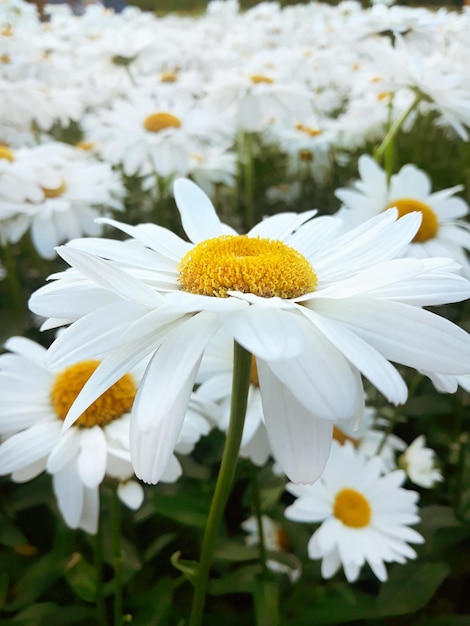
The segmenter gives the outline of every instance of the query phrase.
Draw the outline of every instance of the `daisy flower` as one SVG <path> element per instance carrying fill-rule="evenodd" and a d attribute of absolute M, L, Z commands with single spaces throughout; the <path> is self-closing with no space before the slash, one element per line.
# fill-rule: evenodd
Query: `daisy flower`
<path fill-rule="evenodd" d="M 386 172 L 368 155 L 362 155 L 358 162 L 360 178 L 351 189 L 341 188 L 334 193 L 344 205 L 337 214 L 345 220 L 346 225 L 355 226 L 391 207 L 396 207 L 400 216 L 412 212 L 419 212 L 422 216 L 421 225 L 409 246 L 404 251 L 405 255 L 419 258 L 432 257 L 449 257 L 462 265 L 466 276 L 470 277 L 470 263 L 465 253 L 470 249 L 470 238 L 469 225 L 462 219 L 470 212 L 467 203 L 455 194 L 463 190 L 463 186 L 459 185 L 432 193 L 431 182 L 427 174 L 412 164 L 405 165 L 387 182 Z"/>
<path fill-rule="evenodd" d="M 102 229 L 94 220 L 108 209 L 123 210 L 122 200 L 124 193 L 124 188 L 118 174 L 114 172 L 109 164 L 98 161 L 84 151 L 58 142 L 53 142 L 29 149 L 29 155 L 21 174 L 26 170 L 26 174 L 21 178 L 17 175 L 12 181 L 16 158 L 12 152 L 12 166 L 0 180 L 0 197 L 6 198 L 8 210 L 6 236 L 8 240 L 15 242 L 30 228 L 32 241 L 40 256 L 47 259 L 55 258 L 55 246 L 65 241 L 84 235 L 99 235 Z M 17 185 L 24 180 L 25 184 L 23 192 Z M 18 202 L 18 197 L 22 192 L 23 198 Z"/>
<path fill-rule="evenodd" d="M 0 475 L 10 474 L 14 482 L 30 481 L 44 471 L 52 475 L 53 488 L 61 514 L 69 527 L 82 529 L 91 534 L 97 533 L 99 514 L 99 485 L 108 478 L 118 482 L 117 493 L 122 502 L 132 509 L 140 508 L 144 495 L 142 486 L 134 480 L 129 448 L 129 432 L 130 412 L 141 374 L 138 369 L 124 375 L 81 415 L 73 427 L 62 435 L 62 425 L 69 408 L 85 383 L 98 366 L 99 360 L 89 360 L 78 362 L 60 371 L 52 371 L 45 366 L 46 349 L 31 340 L 20 337 L 12 337 L 4 344 L 8 352 L 0 356 L 0 389 L 2 397 L 0 412 Z M 182 449 L 189 452 L 201 435 L 209 430 L 208 422 L 196 412 L 203 403 L 190 405 L 188 425 L 183 429 L 180 440 Z M 172 455 L 162 477 L 163 482 L 174 482 L 182 473 L 179 461 Z"/>
<path fill-rule="evenodd" d="M 131 226 L 111 220 L 104 220 L 132 237 L 129 242 L 79 239 L 57 250 L 72 267 L 33 294 L 30 301 L 31 311 L 48 319 L 45 328 L 74 322 L 50 347 L 49 363 L 60 368 L 73 361 L 102 356 L 103 361 L 84 388 L 64 422 L 67 428 L 94 400 L 140 360 L 150 359 L 136 398 L 131 425 L 132 460 L 138 477 L 157 483 L 174 449 L 204 350 L 217 331 L 223 327 L 237 343 L 256 358 L 262 406 L 271 449 L 288 477 L 295 482 L 313 482 L 321 473 L 329 452 L 334 420 L 361 416 L 365 400 L 361 373 L 392 403 L 404 403 L 408 386 L 390 361 L 411 367 L 458 375 L 470 373 L 470 336 L 452 322 L 420 307 L 462 300 L 470 296 L 470 285 L 449 259 L 395 259 L 415 235 L 420 223 L 420 214 L 411 214 L 397 220 L 397 210 L 386 211 L 349 233 L 341 234 L 342 221 L 329 216 L 313 218 L 314 212 L 277 214 L 260 222 L 244 235 L 221 223 L 209 198 L 192 182 L 182 178 L 174 183 L 175 198 L 189 242 L 164 228 L 150 224 Z M 146 435 L 152 442 L 144 455 L 139 448 Z"/>
<path fill-rule="evenodd" d="M 298 499 L 286 509 L 285 514 L 288 519 L 301 522 L 321 523 L 319 527 L 312 536 L 307 547 L 310 559 L 322 559 L 321 570 L 324 579 L 332 578 L 342 565 L 348 582 L 356 582 L 362 568 L 367 562 L 376 577 L 383 582 L 387 580 L 386 563 L 394 562 L 403 563 L 408 559 L 416 558 L 416 552 L 408 543 L 423 543 L 423 537 L 408 525 L 419 522 L 417 505 L 418 493 L 401 488 L 406 476 L 403 471 L 397 470 L 385 475 L 381 474 L 381 464 L 375 457 L 367 460 L 348 441 L 342 446 L 334 441 L 329 460 L 319 481 L 313 485 L 300 485 L 288 484 L 287 490 Z"/>
<path fill-rule="evenodd" d="M 409 445 L 401 456 L 398 461 L 399 466 L 404 470 L 411 481 L 417 485 L 426 488 L 431 488 L 438 482 L 443 480 L 442 474 L 436 466 L 435 452 L 431 449 L 426 447 L 426 440 L 424 435 L 420 435 Z"/>
<path fill-rule="evenodd" d="M 267 515 L 262 515 L 261 518 L 262 529 L 265 549 L 271 552 L 288 553 L 291 547 L 289 539 L 280 525 Z M 301 573 L 301 563 L 292 555 L 296 562 L 296 566 L 292 566 L 269 558 L 266 562 L 267 568 L 273 572 L 282 573 L 286 573 L 289 577 L 291 583 L 294 584 L 299 580 Z M 246 545 L 251 546 L 257 546 L 260 540 L 259 533 L 258 520 L 254 515 L 242 522 L 241 527 L 247 534 L 245 541 Z"/>

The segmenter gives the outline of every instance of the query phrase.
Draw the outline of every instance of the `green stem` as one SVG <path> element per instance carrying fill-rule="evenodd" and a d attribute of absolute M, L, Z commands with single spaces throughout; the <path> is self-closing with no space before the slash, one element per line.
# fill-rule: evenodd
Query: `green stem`
<path fill-rule="evenodd" d="M 120 516 L 120 503 L 117 494 L 117 489 L 113 489 L 111 497 L 111 523 L 112 545 L 114 576 L 114 626 L 121 626 L 123 613 L 122 590 L 122 564 L 121 541 Z"/>
<path fill-rule="evenodd" d="M 11 301 L 11 309 L 15 316 L 15 319 L 19 321 L 24 319 L 24 305 L 22 291 L 17 269 L 9 243 L 5 242 L 2 247 L 3 251 L 3 261 L 7 274 L 6 278 L 9 290 Z"/>
<path fill-rule="evenodd" d="M 417 95 L 411 104 L 390 126 L 384 139 L 374 152 L 374 158 L 379 164 L 387 150 L 391 150 L 389 144 L 393 144 L 393 141 L 396 135 L 408 117 L 417 106 L 421 99 L 421 97 Z"/>
<path fill-rule="evenodd" d="M 97 623 L 101 626 L 107 626 L 108 623 L 105 602 L 103 576 L 103 557 L 102 534 L 102 521 L 100 518 L 99 523 L 98 531 L 94 538 L 93 550 L 94 554 L 94 564 L 97 575 L 96 600 Z"/>
<path fill-rule="evenodd" d="M 266 552 L 264 531 L 262 521 L 262 517 L 259 485 L 257 472 L 253 465 L 250 462 L 250 475 L 252 494 L 253 506 L 257 524 L 259 541 L 258 542 L 260 562 L 263 576 L 266 576 L 268 572 L 266 564 Z"/>
<path fill-rule="evenodd" d="M 235 342 L 234 347 L 234 364 L 232 388 L 231 413 L 224 451 L 202 543 L 200 561 L 197 573 L 189 626 L 201 626 L 203 615 L 211 565 L 218 535 L 218 531 L 235 473 L 244 425 L 250 381 L 252 355 Z"/>

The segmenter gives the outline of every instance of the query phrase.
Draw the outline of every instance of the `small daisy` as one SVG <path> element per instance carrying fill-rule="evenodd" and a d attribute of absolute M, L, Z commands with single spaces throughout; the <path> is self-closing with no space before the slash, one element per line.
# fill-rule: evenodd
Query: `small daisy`
<path fill-rule="evenodd" d="M 318 478 L 328 457 L 334 421 L 363 414 L 364 392 L 361 373 L 393 403 L 402 404 L 407 398 L 407 385 L 391 361 L 415 368 L 458 375 L 470 373 L 470 336 L 455 324 L 421 307 L 463 300 L 470 295 L 470 283 L 456 272 L 455 263 L 446 259 L 395 259 L 415 236 L 421 216 L 413 213 L 398 219 L 394 208 L 345 234 L 339 234 L 343 224 L 336 218 L 325 216 L 312 219 L 314 212 L 277 214 L 260 222 L 244 235 L 221 223 L 209 198 L 191 181 L 179 178 L 174 185 L 176 201 L 189 242 L 166 229 L 147 223 L 135 227 L 109 220 L 104 220 L 132 237 L 131 241 L 77 240 L 59 248 L 59 253 L 74 269 L 55 275 L 50 283 L 33 294 L 29 304 L 34 313 L 49 319 L 47 327 L 76 321 L 51 345 L 49 360 L 53 367 L 62 367 L 74 360 L 104 356 L 102 363 L 85 386 L 65 421 L 66 428 L 104 391 L 142 359 L 151 358 L 134 405 L 131 431 L 137 434 L 131 452 L 137 475 L 150 482 L 157 482 L 176 444 L 204 350 L 218 329 L 225 328 L 235 342 L 256 358 L 263 413 L 272 451 L 291 481 L 312 482 Z M 140 454 L 139 445 L 145 434 L 153 440 L 155 458 Z"/>
<path fill-rule="evenodd" d="M 434 487 L 436 483 L 442 481 L 443 477 L 440 471 L 436 466 L 436 461 L 435 452 L 431 449 L 426 447 L 426 440 L 424 435 L 420 435 L 409 445 L 399 459 L 398 464 L 406 473 L 411 482 L 421 487 L 428 488 Z"/>
<path fill-rule="evenodd" d="M 111 165 L 99 161 L 81 149 L 56 142 L 52 142 L 29 149 L 24 149 L 18 153 L 28 151 L 28 155 L 20 154 L 18 167 L 15 171 L 16 158 L 15 153 L 11 151 L 12 164 L 9 171 L 0 172 L 0 197 L 7 200 L 8 214 L 6 218 L 8 222 L 5 235 L 8 240 L 15 242 L 30 228 L 32 241 L 40 256 L 47 259 L 55 258 L 55 246 L 68 240 L 83 235 L 100 235 L 102 227 L 95 222 L 95 218 L 110 210 L 122 210 L 123 206 L 124 187 L 118 174 L 112 170 Z M 19 187 L 23 182 L 23 189 Z"/>
<path fill-rule="evenodd" d="M 261 518 L 262 529 L 265 549 L 271 552 L 286 553 L 290 552 L 290 542 L 288 537 L 280 525 L 267 515 L 262 515 Z M 296 583 L 299 579 L 301 574 L 301 563 L 291 554 L 296 563 L 294 567 L 273 559 L 267 559 L 266 564 L 267 568 L 273 572 L 287 574 L 292 584 Z M 258 521 L 256 517 L 252 516 L 241 523 L 241 528 L 248 533 L 244 543 L 249 546 L 255 546 L 259 544 L 259 532 Z"/>
<path fill-rule="evenodd" d="M 419 212 L 422 216 L 421 226 L 410 244 L 405 251 L 405 255 L 419 258 L 434 257 L 449 257 L 462 265 L 466 276 L 470 277 L 470 263 L 466 255 L 470 248 L 470 228 L 463 218 L 469 214 L 469 208 L 466 202 L 455 194 L 463 189 L 462 184 L 436 192 L 431 191 L 431 181 L 425 172 L 411 164 L 405 165 L 387 182 L 386 172 L 368 155 L 361 155 L 358 163 L 360 178 L 351 189 L 341 188 L 336 191 L 336 196 L 344 203 L 338 214 L 345 221 L 346 225 L 355 226 L 391 207 L 396 207 L 400 216 L 412 212 Z"/>
<path fill-rule="evenodd" d="M 394 562 L 403 563 L 408 559 L 416 558 L 416 552 L 407 544 L 424 542 L 423 537 L 408 525 L 419 523 L 417 503 L 418 493 L 401 488 L 406 476 L 400 469 L 382 476 L 380 463 L 374 458 L 366 460 L 349 441 L 342 446 L 334 441 L 329 460 L 319 481 L 312 485 L 298 485 L 288 484 L 287 490 L 298 499 L 284 511 L 289 520 L 321 524 L 309 541 L 308 552 L 311 559 L 322 559 L 321 570 L 324 579 L 332 578 L 342 565 L 348 582 L 356 582 L 362 568 L 367 563 L 377 578 L 383 582 L 387 580 L 386 563 Z"/>
<path fill-rule="evenodd" d="M 99 486 L 107 478 L 117 481 L 118 497 L 131 509 L 139 508 L 143 499 L 143 488 L 134 479 L 129 448 L 129 430 L 130 412 L 137 390 L 137 382 L 141 375 L 139 370 L 126 374 L 83 413 L 72 428 L 62 435 L 63 420 L 78 393 L 100 362 L 92 360 L 78 362 L 60 371 L 51 371 L 45 367 L 46 349 L 27 338 L 13 337 L 6 342 L 7 353 L 0 356 L 0 388 L 2 399 L 0 410 L 0 434 L 4 440 L 0 445 L 0 475 L 10 474 L 13 482 L 27 482 L 45 471 L 52 475 L 53 487 L 61 514 L 69 527 L 82 529 L 91 534 L 97 533 L 99 513 Z M 184 427 L 180 440 L 182 449 L 189 452 L 202 433 L 208 433 L 208 422 L 200 415 L 196 415 L 200 403 L 190 407 L 188 426 Z M 176 457 L 172 455 L 162 478 L 163 482 L 174 482 L 182 473 L 181 467 Z"/>

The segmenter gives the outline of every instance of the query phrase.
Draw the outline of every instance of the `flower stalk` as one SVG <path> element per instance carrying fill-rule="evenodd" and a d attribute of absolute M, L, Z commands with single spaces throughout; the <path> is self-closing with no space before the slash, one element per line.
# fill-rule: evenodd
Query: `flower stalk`
<path fill-rule="evenodd" d="M 221 464 L 206 526 L 201 549 L 200 561 L 197 573 L 189 626 L 201 626 L 203 616 L 210 571 L 218 535 L 218 531 L 235 473 L 241 442 L 245 420 L 250 379 L 252 355 L 237 343 L 234 341 L 234 362 L 230 421 Z"/>

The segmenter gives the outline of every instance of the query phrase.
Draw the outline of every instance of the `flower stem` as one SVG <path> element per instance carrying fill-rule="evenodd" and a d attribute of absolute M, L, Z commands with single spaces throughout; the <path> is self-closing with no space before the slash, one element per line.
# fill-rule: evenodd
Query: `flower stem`
<path fill-rule="evenodd" d="M 420 96 L 417 95 L 411 104 L 390 126 L 384 138 L 381 143 L 374 152 L 374 159 L 379 163 L 381 162 L 384 156 L 390 149 L 390 144 L 392 144 L 395 137 L 398 132 L 408 117 L 417 106 L 421 99 Z"/>
<path fill-rule="evenodd" d="M 99 523 L 98 531 L 94 538 L 93 548 L 94 556 L 94 565 L 97 573 L 96 602 L 97 623 L 100 626 L 106 626 L 108 623 L 105 602 L 103 579 L 103 558 L 102 535 L 102 521 L 100 518 Z"/>
<path fill-rule="evenodd" d="M 257 472 L 254 466 L 250 463 L 250 474 L 252 497 L 254 511 L 257 523 L 258 533 L 259 541 L 258 539 L 258 544 L 260 563 L 263 576 L 266 576 L 267 572 L 266 559 L 266 552 L 264 531 L 262 522 L 262 518 L 259 483 Z"/>
<path fill-rule="evenodd" d="M 122 601 L 122 565 L 121 542 L 120 515 L 120 503 L 117 494 L 117 490 L 113 489 L 111 497 L 111 522 L 112 544 L 113 563 L 114 573 L 114 620 L 113 622 L 114 626 L 121 626 L 123 610 Z"/>
<path fill-rule="evenodd" d="M 250 381 L 251 363 L 252 355 L 235 342 L 234 347 L 234 365 L 232 387 L 231 414 L 222 460 L 204 534 L 199 565 L 197 573 L 189 626 L 201 626 L 203 615 L 211 565 L 218 535 L 218 531 L 235 473 L 244 425 Z"/>

